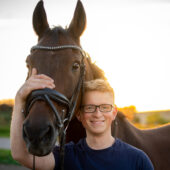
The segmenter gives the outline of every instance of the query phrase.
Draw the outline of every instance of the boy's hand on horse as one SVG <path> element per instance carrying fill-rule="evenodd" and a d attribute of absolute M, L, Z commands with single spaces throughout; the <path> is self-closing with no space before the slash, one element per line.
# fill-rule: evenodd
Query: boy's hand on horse
<path fill-rule="evenodd" d="M 48 76 L 43 74 L 37 74 L 37 70 L 34 68 L 33 67 L 31 75 L 25 82 L 18 91 L 16 95 L 16 98 L 15 98 L 18 102 L 18 99 L 21 103 L 25 104 L 26 99 L 27 97 L 31 92 L 31 91 L 39 89 L 47 88 L 51 88 L 51 89 L 55 88 L 54 80 Z"/>

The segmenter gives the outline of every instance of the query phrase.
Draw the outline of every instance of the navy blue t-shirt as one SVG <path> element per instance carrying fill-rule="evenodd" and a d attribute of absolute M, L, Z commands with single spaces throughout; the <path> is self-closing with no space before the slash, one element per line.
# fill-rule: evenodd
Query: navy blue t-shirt
<path fill-rule="evenodd" d="M 146 154 L 142 151 L 124 142 L 119 139 L 116 139 L 114 144 L 110 147 L 105 149 L 99 150 L 95 150 L 90 148 L 87 144 L 85 139 L 81 139 L 76 145 L 72 142 L 71 142 L 65 145 L 65 149 L 64 170 L 117 170 L 152 170 L 154 169 L 152 164 L 150 160 Z M 59 164 L 59 149 L 57 145 L 54 149 L 53 153 L 55 158 L 55 169 L 53 170 L 59 170 L 58 166 Z"/>

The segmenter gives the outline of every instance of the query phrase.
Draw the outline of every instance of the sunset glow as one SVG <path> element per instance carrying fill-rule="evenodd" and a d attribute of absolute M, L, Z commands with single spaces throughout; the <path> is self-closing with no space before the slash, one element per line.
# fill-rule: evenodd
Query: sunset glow
<path fill-rule="evenodd" d="M 108 0 L 104 1 L 92 0 L 82 0 L 87 14 L 87 28 L 82 37 L 81 42 L 83 49 L 89 53 L 93 61 L 104 70 L 108 79 L 115 91 L 116 104 L 120 107 L 135 105 L 138 111 L 153 110 L 163 110 L 170 109 L 170 69 L 169 65 L 170 61 L 170 3 L 167 1 L 148 1 L 142 0 L 138 2 L 132 0 L 127 2 L 123 0 L 115 1 Z M 25 60 L 31 47 L 36 44 L 37 38 L 32 28 L 32 13 L 37 1 L 30 0 L 30 1 L 23 0 L 22 4 L 19 0 L 14 0 L 15 4 L 8 0 L 0 2 L 0 9 L 1 13 L 0 18 L 0 75 L 1 79 L 0 92 L 0 99 L 14 98 L 18 89 L 24 82 L 27 74 L 27 70 L 25 64 Z M 70 23 L 77 0 L 62 1 L 44 0 L 44 4 L 50 25 L 60 25 L 64 27 Z"/>

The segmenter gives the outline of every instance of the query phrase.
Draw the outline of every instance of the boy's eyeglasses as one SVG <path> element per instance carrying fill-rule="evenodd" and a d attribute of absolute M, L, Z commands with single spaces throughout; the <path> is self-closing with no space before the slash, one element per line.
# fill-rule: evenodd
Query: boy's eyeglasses
<path fill-rule="evenodd" d="M 99 108 L 100 112 L 108 112 L 112 111 L 112 109 L 114 106 L 110 104 L 102 104 L 100 105 L 85 105 L 81 106 L 82 111 L 85 113 L 94 113 L 96 111 L 97 107 Z"/>

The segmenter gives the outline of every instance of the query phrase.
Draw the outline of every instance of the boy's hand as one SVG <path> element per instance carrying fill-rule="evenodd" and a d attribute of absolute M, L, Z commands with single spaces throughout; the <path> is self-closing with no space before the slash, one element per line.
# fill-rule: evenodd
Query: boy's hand
<path fill-rule="evenodd" d="M 15 100 L 20 102 L 24 104 L 25 104 L 26 99 L 27 97 L 31 92 L 31 91 L 39 89 L 47 88 L 51 88 L 51 89 L 55 88 L 54 81 L 53 79 L 48 76 L 47 76 L 43 74 L 41 74 L 37 75 L 37 71 L 34 67 L 32 70 L 32 74 L 31 75 L 25 82 L 18 91 L 16 95 Z"/>

